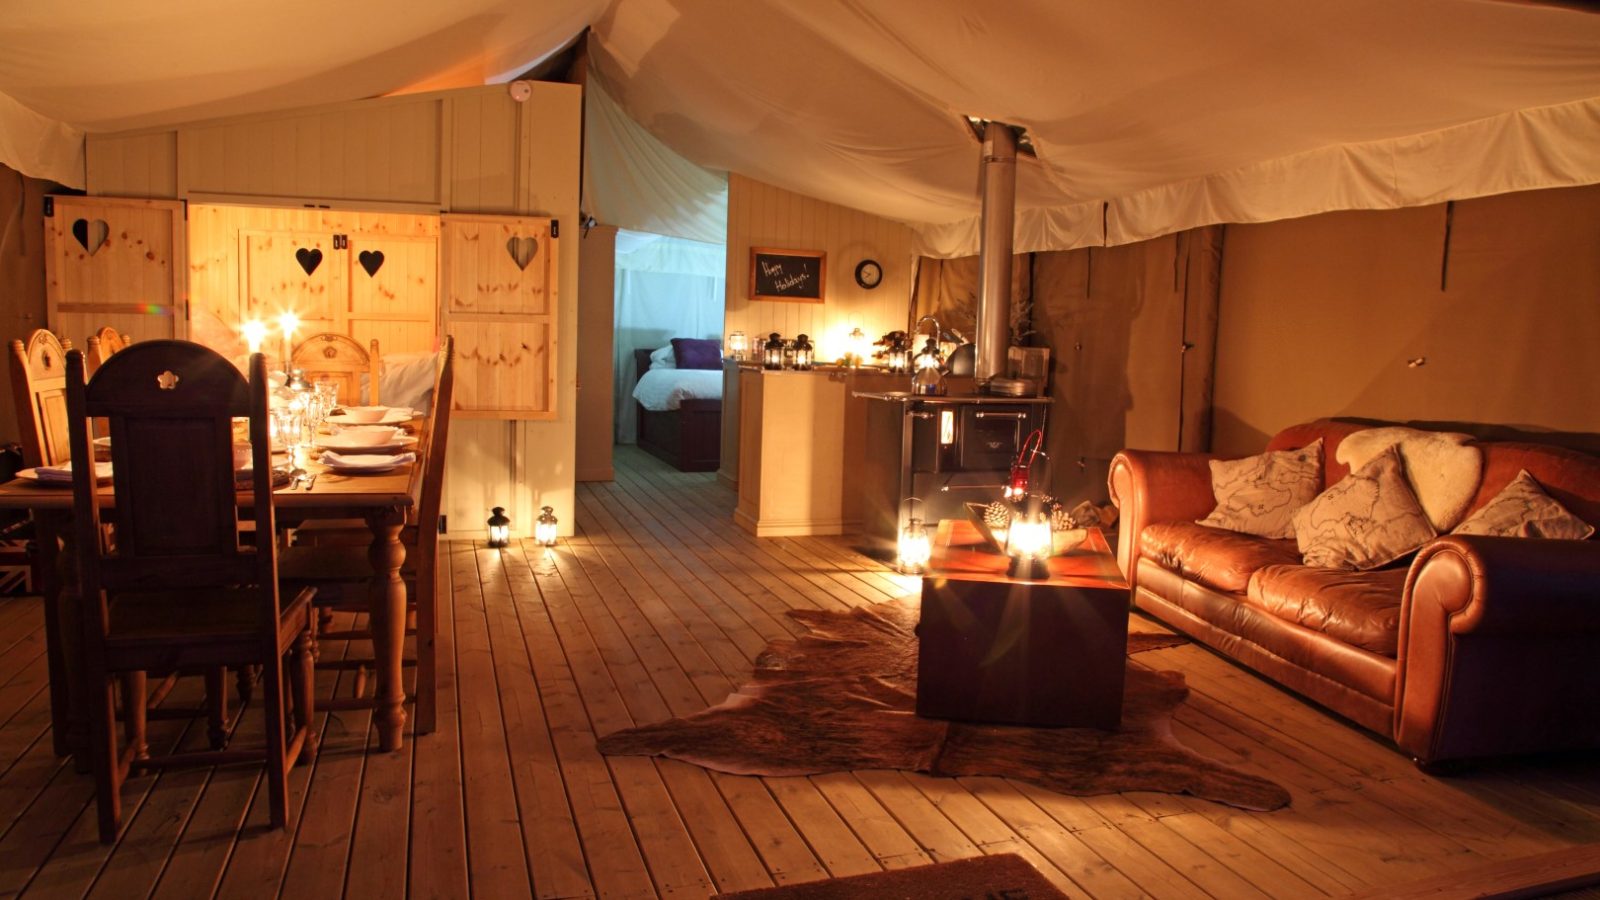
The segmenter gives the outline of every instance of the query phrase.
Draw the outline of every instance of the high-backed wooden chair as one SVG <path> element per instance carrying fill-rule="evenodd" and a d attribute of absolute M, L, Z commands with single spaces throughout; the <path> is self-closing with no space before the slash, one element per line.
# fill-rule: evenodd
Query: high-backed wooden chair
<path fill-rule="evenodd" d="M 437 665 L 436 655 L 437 613 L 436 582 L 439 529 L 453 390 L 453 338 L 446 337 L 439 353 L 424 454 L 423 480 L 415 515 L 402 530 L 401 538 L 407 550 L 401 574 L 408 587 L 410 604 L 415 614 L 416 677 L 416 732 L 427 734 L 435 728 Z M 360 596 L 341 600 L 340 589 L 360 588 L 373 574 L 365 545 L 370 533 L 361 523 L 352 523 L 343 530 L 348 542 L 284 548 L 281 552 L 280 575 L 286 587 L 314 586 L 332 602 L 349 609 L 364 609 Z M 369 637 L 363 631 L 331 637 Z M 353 704 L 323 702 L 329 709 Z"/>
<path fill-rule="evenodd" d="M 271 822 L 280 828 L 287 820 L 287 770 L 298 759 L 314 756 L 312 677 L 315 625 L 309 588 L 280 603 L 275 540 L 242 547 L 238 536 L 241 517 L 253 521 L 257 534 L 272 535 L 275 527 L 264 358 L 252 357 L 248 383 L 228 360 L 208 348 L 184 341 L 160 340 L 136 344 L 112 356 L 86 386 L 82 353 L 68 353 L 66 383 L 71 445 L 75 458 L 90 459 L 91 418 L 109 421 L 115 498 L 115 549 L 104 545 L 93 466 L 73 467 L 74 524 L 83 610 L 82 665 L 102 842 L 114 841 L 120 827 L 120 786 L 131 772 L 153 766 L 189 763 L 220 763 L 252 758 L 265 760 Z M 146 673 L 259 666 L 262 670 L 266 744 L 259 751 L 232 749 L 151 757 L 145 740 Z M 233 467 L 233 418 L 248 418 L 254 468 L 250 482 L 238 483 Z M 126 721 L 123 740 L 118 742 L 111 678 L 123 677 Z M 292 730 L 285 717 L 285 657 L 294 710 Z"/>
<path fill-rule="evenodd" d="M 71 341 L 60 341 L 48 330 L 36 329 L 24 340 L 12 340 L 10 361 L 13 391 L 25 466 L 60 465 L 69 459 L 65 389 L 65 352 L 71 348 Z"/>
<path fill-rule="evenodd" d="M 310 382 L 331 381 L 339 385 L 339 403 L 346 405 L 380 405 L 379 374 L 380 357 L 378 340 L 372 339 L 366 351 L 353 339 L 345 335 L 334 333 L 317 333 L 296 345 L 291 354 L 291 367 L 303 370 L 306 378 Z M 369 387 L 367 398 L 362 398 L 362 375 L 366 375 Z"/>
<path fill-rule="evenodd" d="M 86 370 L 89 377 L 93 376 L 109 357 L 123 349 L 132 342 L 129 338 L 109 326 L 101 328 L 87 339 Z"/>

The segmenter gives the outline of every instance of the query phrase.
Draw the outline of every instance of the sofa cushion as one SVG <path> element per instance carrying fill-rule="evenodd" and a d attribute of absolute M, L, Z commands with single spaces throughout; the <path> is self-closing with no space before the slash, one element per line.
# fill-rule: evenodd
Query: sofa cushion
<path fill-rule="evenodd" d="M 1282 539 L 1294 537 L 1293 514 L 1319 493 L 1322 473 L 1322 440 L 1318 439 L 1304 448 L 1268 452 L 1238 460 L 1212 460 L 1209 464 L 1213 493 L 1218 501 L 1215 509 L 1198 524 L 1267 538 Z"/>
<path fill-rule="evenodd" d="M 1366 572 L 1353 572 L 1296 565 L 1270 565 L 1257 570 L 1249 581 L 1246 595 L 1250 603 L 1282 619 L 1366 650 L 1391 658 L 1396 656 L 1401 601 L 1407 571 L 1404 567 Z"/>
<path fill-rule="evenodd" d="M 1189 522 L 1166 522 L 1149 525 L 1141 534 L 1141 555 L 1163 568 L 1217 590 L 1239 593 L 1245 591 L 1252 573 L 1265 565 L 1299 563 L 1299 554 L 1293 540 L 1271 540 Z"/>
<path fill-rule="evenodd" d="M 1503 490 L 1459 525 L 1452 533 L 1496 536 L 1580 540 L 1586 539 L 1595 533 L 1594 527 L 1571 513 L 1547 494 L 1526 470 L 1521 470 L 1518 476 Z"/>
<path fill-rule="evenodd" d="M 1482 453 L 1469 434 L 1416 429 L 1403 426 L 1386 426 L 1360 431 L 1347 436 L 1338 449 L 1339 460 L 1359 470 L 1389 446 L 1397 447 L 1407 480 L 1434 529 L 1445 533 L 1462 521 L 1475 494 L 1482 475 Z"/>
<path fill-rule="evenodd" d="M 1363 467 L 1329 489 L 1299 511 L 1295 517 L 1296 539 L 1306 565 L 1349 570 L 1365 570 L 1382 566 L 1420 547 L 1437 535 L 1406 480 L 1397 448 L 1390 446 Z"/>
<path fill-rule="evenodd" d="M 1537 481 L 1545 492 L 1570 512 L 1592 525 L 1600 526 L 1600 457 L 1556 446 L 1508 441 L 1492 441 L 1480 444 L 1485 457 L 1485 470 L 1470 511 L 1475 512 L 1494 498 L 1525 469 Z"/>

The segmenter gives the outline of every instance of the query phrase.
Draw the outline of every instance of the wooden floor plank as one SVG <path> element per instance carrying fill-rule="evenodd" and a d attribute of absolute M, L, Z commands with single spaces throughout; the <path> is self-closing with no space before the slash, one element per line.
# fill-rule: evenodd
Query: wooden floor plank
<path fill-rule="evenodd" d="M 1503 761 L 1444 780 L 1420 773 L 1396 749 L 1194 644 L 1139 655 L 1139 663 L 1183 672 L 1192 692 L 1173 720 L 1174 737 L 1197 752 L 1284 784 L 1294 799 L 1287 809 L 1257 814 L 1183 796 L 1146 793 L 1077 798 L 998 778 L 945 779 L 900 772 L 842 772 L 804 778 L 729 776 L 671 760 L 600 756 L 596 735 L 712 706 L 750 677 L 753 659 L 770 643 L 804 633 L 791 609 L 840 609 L 918 595 L 919 585 L 857 551 L 858 537 L 756 538 L 732 522 L 733 493 L 709 475 L 678 473 L 636 450 L 620 451 L 615 482 L 578 488 L 575 536 L 548 550 L 527 541 L 499 552 L 461 541 L 442 546 L 439 726 L 431 736 L 409 734 L 402 753 L 376 754 L 368 712 L 320 713 L 324 758 L 291 774 L 290 828 L 267 830 L 259 767 L 173 770 L 130 782 L 128 826 L 119 843 L 104 848 L 93 839 L 92 782 L 52 755 L 39 601 L 0 601 L 0 897 L 241 897 L 704 897 L 715 891 L 813 881 L 991 853 L 1017 852 L 1073 897 L 1336 897 L 1404 885 L 1415 896 L 1453 896 L 1441 886 L 1474 871 L 1510 885 L 1587 866 L 1543 854 L 1600 839 L 1600 762 L 1591 757 Z M 324 668 L 317 675 L 319 696 L 351 690 L 358 673 Z M 371 653 L 366 642 L 323 642 L 324 660 Z M 163 741 L 205 730 L 182 721 L 161 723 Z M 259 731 L 259 716 L 246 715 L 236 741 Z"/>

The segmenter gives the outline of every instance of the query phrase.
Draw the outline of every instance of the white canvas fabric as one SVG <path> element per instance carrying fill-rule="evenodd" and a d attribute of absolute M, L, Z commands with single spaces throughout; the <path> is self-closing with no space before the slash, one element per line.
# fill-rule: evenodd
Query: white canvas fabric
<path fill-rule="evenodd" d="M 623 112 L 673 153 L 706 170 L 731 171 L 808 196 L 913 224 L 928 255 L 961 256 L 976 252 L 978 145 L 962 117 L 994 119 L 1026 128 L 1039 157 L 1018 163 L 1017 250 L 1022 252 L 1130 242 L 1211 223 L 1265 221 L 1341 209 L 1382 209 L 1520 190 L 1600 182 L 1600 15 L 1560 6 L 1480 0 L 1335 0 L 1314 4 L 1242 0 L 1187 5 L 1150 0 L 1102 5 L 1034 0 L 979 5 L 966 0 L 549 0 L 537 4 L 513 0 L 349 0 L 334 7 L 308 0 L 235 0 L 162 6 L 81 0 L 13 5 L 0 26 L 0 94 L 66 128 L 109 131 L 316 105 L 413 89 L 504 81 L 561 48 L 587 27 L 598 83 Z M 677 191 L 635 134 L 624 166 L 603 177 L 650 186 L 635 202 L 591 179 L 597 200 L 625 218 L 653 219 Z M 30 174 L 73 154 L 31 152 L 3 120 L 2 160 Z"/>

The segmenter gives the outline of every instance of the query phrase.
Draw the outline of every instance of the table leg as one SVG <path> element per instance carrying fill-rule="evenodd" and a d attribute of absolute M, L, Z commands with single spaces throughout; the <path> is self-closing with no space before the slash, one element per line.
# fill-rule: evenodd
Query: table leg
<path fill-rule="evenodd" d="M 88 772 L 88 726 L 81 658 L 82 626 L 71 515 L 68 511 L 35 511 L 37 551 L 40 555 L 40 570 L 44 583 L 40 587 L 45 606 L 45 619 L 50 690 L 53 749 L 58 756 L 74 754 L 76 771 Z"/>
<path fill-rule="evenodd" d="M 374 574 L 369 586 L 369 621 L 374 649 L 376 684 L 374 703 L 380 751 L 392 751 L 401 748 L 406 714 L 403 707 L 405 696 L 402 672 L 406 618 L 406 588 L 399 572 L 406 554 L 400 536 L 404 521 L 404 509 L 391 507 L 372 511 L 365 517 L 373 537 L 369 549 L 369 558 Z"/>

